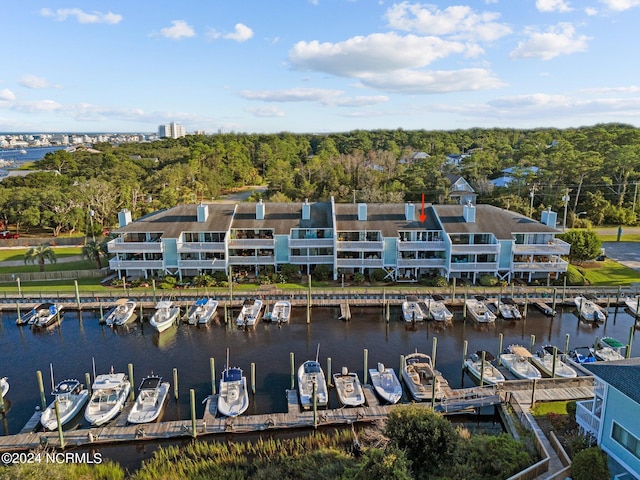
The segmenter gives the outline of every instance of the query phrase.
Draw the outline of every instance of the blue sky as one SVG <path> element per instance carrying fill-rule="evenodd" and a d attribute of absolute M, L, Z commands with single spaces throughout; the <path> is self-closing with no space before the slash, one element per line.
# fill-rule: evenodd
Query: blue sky
<path fill-rule="evenodd" d="M 362 0 L 211 0 L 151 1 L 79 0 L 40 2 L 5 2 L 0 19 L 0 38 L 4 53 L 0 71 L 0 131 L 155 132 L 159 124 L 175 121 L 186 126 L 187 132 L 333 132 L 360 129 L 450 130 L 478 127 L 575 127 L 610 122 L 621 122 L 640 126 L 640 77 L 637 47 L 640 43 L 640 0 L 485 0 L 413 2 Z"/>

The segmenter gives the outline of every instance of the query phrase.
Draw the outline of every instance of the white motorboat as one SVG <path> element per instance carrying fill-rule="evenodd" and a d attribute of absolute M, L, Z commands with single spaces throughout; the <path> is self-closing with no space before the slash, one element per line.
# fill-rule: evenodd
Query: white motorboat
<path fill-rule="evenodd" d="M 272 322 L 283 323 L 287 323 L 289 320 L 291 312 L 291 305 L 289 301 L 281 300 L 275 303 L 271 312 L 267 316 L 267 320 Z"/>
<path fill-rule="evenodd" d="M 227 367 L 222 373 L 219 389 L 218 404 L 217 410 L 221 415 L 229 417 L 234 417 L 243 413 L 247 410 L 249 403 L 246 378 L 243 374 L 242 368 L 234 367 L 231 368 Z"/>
<path fill-rule="evenodd" d="M 61 319 L 63 307 L 52 303 L 43 303 L 33 309 L 29 318 L 28 323 L 32 329 L 45 328 L 57 324 Z"/>
<path fill-rule="evenodd" d="M 247 300 L 245 301 L 236 321 L 238 327 L 247 327 L 254 326 L 259 319 L 263 303 L 261 299 L 256 299 L 252 300 Z"/>
<path fill-rule="evenodd" d="M 338 399 L 343 406 L 359 406 L 364 404 L 365 400 L 362 386 L 357 374 L 353 372 L 349 372 L 347 368 L 343 367 L 340 373 L 336 372 L 332 376 Z"/>
<path fill-rule="evenodd" d="M 506 320 L 518 320 L 522 318 L 522 316 L 516 304 L 512 301 L 505 300 L 496 300 L 492 303 L 495 306 L 496 310 L 501 317 Z"/>
<path fill-rule="evenodd" d="M 477 351 L 469 356 L 464 363 L 464 367 L 468 374 L 478 383 L 484 385 L 494 385 L 505 381 L 505 377 L 499 369 L 492 364 L 495 358 L 490 352 L 484 351 Z"/>
<path fill-rule="evenodd" d="M 478 298 L 468 298 L 465 302 L 467 313 L 469 315 L 476 321 L 480 323 L 491 323 L 496 321 L 496 315 L 488 309 L 486 303 L 482 300 Z"/>
<path fill-rule="evenodd" d="M 96 377 L 92 386 L 92 395 L 85 411 L 85 418 L 91 426 L 100 426 L 105 424 L 115 418 L 122 410 L 129 394 L 131 387 L 126 375 L 123 373 L 112 373 L 108 374 L 103 374 Z"/>
<path fill-rule="evenodd" d="M 390 404 L 394 404 L 399 402 L 403 393 L 402 387 L 398 378 L 395 372 L 392 368 L 386 367 L 383 363 L 378 363 L 377 369 L 369 369 L 369 376 L 376 392 L 381 398 Z"/>
<path fill-rule="evenodd" d="M 544 374 L 550 377 L 571 378 L 577 377 L 577 371 L 560 359 L 560 356 L 564 355 L 562 351 L 555 349 L 555 358 L 554 355 L 554 346 L 545 346 L 530 358 L 531 362 Z M 555 359 L 555 368 L 554 365 L 554 357 Z"/>
<path fill-rule="evenodd" d="M 423 311 L 416 297 L 409 296 L 402 304 L 402 311 L 403 317 L 405 322 L 419 322 L 423 321 L 425 316 Z"/>
<path fill-rule="evenodd" d="M 138 395 L 132 408 L 127 418 L 128 423 L 134 424 L 149 423 L 157 420 L 160 416 L 167 400 L 170 388 L 169 382 L 162 382 L 162 377 L 157 375 L 152 374 L 144 378 L 141 383 L 138 390 Z"/>
<path fill-rule="evenodd" d="M 437 322 L 443 322 L 447 323 L 452 321 L 453 315 L 450 311 L 446 306 L 442 297 L 434 295 L 427 300 L 427 306 L 428 310 L 429 318 Z"/>
<path fill-rule="evenodd" d="M 513 375 L 519 379 L 525 379 L 529 380 L 541 378 L 541 373 L 529 360 L 532 356 L 531 352 L 522 346 L 516 345 L 512 345 L 507 350 L 507 352 L 500 354 L 500 361 Z"/>
<path fill-rule="evenodd" d="M 67 379 L 57 384 L 52 393 L 55 399 L 42 413 L 40 420 L 43 427 L 48 430 L 56 430 L 58 427 L 58 421 L 56 417 L 55 407 L 56 401 L 58 404 L 58 411 L 60 422 L 63 426 L 71 420 L 83 408 L 89 397 L 88 390 L 76 379 Z"/>
<path fill-rule="evenodd" d="M 627 347 L 626 345 L 615 339 L 610 337 L 604 337 L 597 342 L 597 347 L 594 351 L 596 358 L 601 361 L 612 361 L 625 359 L 623 352 Z"/>
<path fill-rule="evenodd" d="M 632 315 L 637 316 L 639 313 L 640 295 L 636 295 L 635 297 L 627 297 L 625 300 L 625 304 L 626 306 L 632 314 Z"/>
<path fill-rule="evenodd" d="M 9 384 L 8 379 L 7 377 L 4 377 L 0 378 L 0 396 L 5 397 L 8 392 L 9 388 Z"/>
<path fill-rule="evenodd" d="M 205 325 L 209 323 L 214 317 L 217 311 L 219 301 L 209 298 L 200 298 L 195 303 L 189 312 L 187 317 L 189 325 L 197 325 L 195 324 Z"/>
<path fill-rule="evenodd" d="M 578 310 L 579 316 L 583 319 L 587 321 L 599 322 L 603 322 L 607 319 L 605 313 L 595 302 L 579 295 L 574 298 L 574 302 Z"/>
<path fill-rule="evenodd" d="M 121 298 L 116 301 L 114 306 L 110 311 L 105 318 L 105 323 L 109 326 L 122 326 L 128 323 L 134 319 L 136 315 L 137 302 L 126 298 Z"/>
<path fill-rule="evenodd" d="M 172 301 L 162 300 L 156 305 L 156 309 L 150 320 L 150 325 L 160 333 L 164 332 L 176 323 L 180 313 L 180 308 L 173 305 Z"/>
<path fill-rule="evenodd" d="M 431 357 L 426 354 L 416 352 L 405 356 L 401 375 L 412 397 L 417 401 L 433 400 L 434 395 L 437 400 L 441 395 L 440 382 L 434 369 L 433 369 Z"/>
<path fill-rule="evenodd" d="M 318 360 L 319 350 L 319 344 L 315 360 L 309 360 L 304 362 L 299 368 L 297 373 L 298 379 L 298 389 L 302 408 L 306 410 L 313 408 L 314 404 L 313 392 L 315 387 L 315 403 L 316 407 L 325 407 L 328 403 L 328 391 L 324 372 Z"/>

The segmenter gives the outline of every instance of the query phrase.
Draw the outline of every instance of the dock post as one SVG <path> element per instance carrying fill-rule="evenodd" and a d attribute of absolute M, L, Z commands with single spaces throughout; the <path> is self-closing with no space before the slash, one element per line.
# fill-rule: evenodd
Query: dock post
<path fill-rule="evenodd" d="M 531 404 L 531 408 L 532 410 L 535 406 L 535 395 L 537 380 L 534 378 L 532 381 L 532 391 Z"/>
<path fill-rule="evenodd" d="M 332 387 L 333 386 L 332 381 L 332 359 L 331 357 L 327 357 L 327 375 L 326 379 L 327 381 L 328 387 Z"/>
<path fill-rule="evenodd" d="M 552 378 L 555 378 L 556 376 L 557 357 L 558 351 L 558 349 L 555 345 L 553 348 L 553 354 L 552 373 Z"/>
<path fill-rule="evenodd" d="M 530 341 L 530 347 L 529 351 L 533 354 L 533 350 L 535 345 L 535 334 L 531 334 Z"/>
<path fill-rule="evenodd" d="M 456 277 L 453 277 L 452 288 L 452 298 L 451 296 L 452 306 L 455 302 L 456 286 Z"/>
<path fill-rule="evenodd" d="M 464 320 L 466 320 L 467 314 L 467 294 L 465 291 L 464 297 L 463 312 L 463 316 Z"/>
<path fill-rule="evenodd" d="M 85 380 L 86 386 L 88 393 L 89 397 L 92 393 L 92 385 L 90 373 L 86 372 L 85 375 Z"/>
<path fill-rule="evenodd" d="M 215 364 L 215 359 L 212 357 L 210 357 L 210 362 L 211 382 L 211 386 L 212 396 L 216 396 L 216 385 Z"/>
<path fill-rule="evenodd" d="M 224 307 L 224 320 L 225 326 L 228 322 L 228 316 L 227 309 L 227 305 L 225 302 Z"/>
<path fill-rule="evenodd" d="M 528 293 L 525 293 L 525 299 L 523 311 L 523 317 L 526 319 L 528 311 Z"/>
<path fill-rule="evenodd" d="M 481 368 L 480 383 L 480 387 L 484 386 L 484 374 L 486 358 L 486 353 L 483 349 L 481 356 Z"/>
<path fill-rule="evenodd" d="M 54 402 L 55 416 L 56 416 L 58 435 L 59 436 L 60 448 L 63 449 L 65 448 L 64 438 L 62 426 L 60 421 L 59 402 L 57 398 Z"/>
<path fill-rule="evenodd" d="M 404 368 L 405 359 L 404 355 L 400 355 L 400 367 L 399 371 L 400 375 L 400 379 L 402 382 L 402 376 L 401 374 Z"/>
<path fill-rule="evenodd" d="M 434 371 L 436 368 L 436 359 L 437 341 L 437 337 L 434 336 L 432 340 L 432 355 L 431 353 L 432 360 L 432 364 Z"/>
<path fill-rule="evenodd" d="M 228 276 L 229 296 L 229 303 L 231 309 L 233 305 L 233 281 L 232 268 L 233 267 L 229 266 Z"/>
<path fill-rule="evenodd" d="M 37 377 L 39 392 L 40 393 L 41 405 L 42 410 L 46 409 L 47 406 L 43 382 L 42 372 L 39 369 L 36 373 Z"/>
<path fill-rule="evenodd" d="M 19 320 L 21 317 L 20 303 L 18 302 L 16 302 L 17 314 L 17 319 Z"/>
<path fill-rule="evenodd" d="M 152 279 L 152 284 L 153 298 L 153 302 L 156 303 L 156 284 L 155 279 Z"/>
<path fill-rule="evenodd" d="M 563 283 L 562 298 L 563 305 L 566 299 L 566 291 L 567 279 L 566 274 L 563 279 Z"/>
<path fill-rule="evenodd" d="M 552 309 L 554 313 L 556 309 L 557 294 L 557 290 L 555 287 L 553 290 L 553 294 Z"/>
<path fill-rule="evenodd" d="M 256 391 L 256 366 L 254 362 L 252 362 L 251 365 L 251 390 L 253 395 L 255 395 Z"/>
<path fill-rule="evenodd" d="M 498 359 L 498 366 L 501 366 L 501 358 L 500 354 L 502 353 L 503 349 L 503 335 L 501 332 L 499 335 L 499 340 Z"/>
<path fill-rule="evenodd" d="M 139 320 L 142 325 L 144 319 L 143 316 L 143 306 L 142 302 L 140 302 L 140 306 L 139 311 L 140 309 L 139 316 Z"/>
<path fill-rule="evenodd" d="M 290 357 L 291 377 L 291 390 L 295 390 L 295 360 L 294 353 L 290 351 Z"/>
<path fill-rule="evenodd" d="M 21 282 L 20 278 L 18 276 L 16 279 L 17 282 L 18 294 L 21 298 L 22 297 Z"/>
<path fill-rule="evenodd" d="M 103 306 L 101 301 L 99 304 L 100 314 L 100 318 L 99 323 L 102 324 L 104 323 Z"/>
<path fill-rule="evenodd" d="M 313 407 L 313 425 L 315 429 L 317 426 L 317 384 L 315 378 L 312 383 L 312 387 Z"/>
<path fill-rule="evenodd" d="M 130 386 L 129 401 L 133 401 L 135 396 L 135 392 L 134 387 L 135 389 L 134 380 L 134 375 L 133 364 L 129 362 L 128 367 L 129 380 Z"/>
<path fill-rule="evenodd" d="M 569 346 L 570 334 L 567 333 L 565 336 L 565 344 L 564 355 L 564 359 L 565 363 L 568 355 Z"/>
<path fill-rule="evenodd" d="M 387 289 L 383 288 L 383 293 L 382 306 L 384 312 L 386 301 L 386 290 Z"/>
<path fill-rule="evenodd" d="M 610 299 L 610 295 L 608 292 L 607 297 L 607 309 L 608 311 L 610 307 L 610 303 L 611 297 Z M 616 305 L 616 310 L 618 306 L 619 305 Z"/>
<path fill-rule="evenodd" d="M 368 349 L 364 348 L 364 366 L 363 379 L 363 383 L 366 384 L 368 383 Z"/>
<path fill-rule="evenodd" d="M 75 296 L 76 298 L 77 305 L 79 312 L 81 309 L 81 303 L 79 291 L 78 283 L 77 279 L 74 279 Z"/>
<path fill-rule="evenodd" d="M 629 359 L 631 355 L 631 349 L 633 340 L 634 330 L 635 326 L 631 326 L 630 328 L 628 345 L 627 345 L 625 353 L 625 358 Z"/>
<path fill-rule="evenodd" d="M 596 351 L 598 349 L 599 337 L 597 336 L 596 335 L 595 340 L 593 347 L 594 351 Z"/>
<path fill-rule="evenodd" d="M 616 306 L 619 302 L 621 291 L 621 287 L 619 284 L 618 287 L 616 295 Z"/>
<path fill-rule="evenodd" d="M 638 319 L 638 314 L 640 311 L 640 295 L 639 295 L 635 298 L 637 299 L 636 306 L 636 311 L 634 316 L 635 318 L 636 323 Z M 19 313 L 19 310 L 18 311 Z"/>
<path fill-rule="evenodd" d="M 502 301 L 503 293 L 503 288 L 502 283 L 500 283 L 498 299 L 498 304 Z"/>
<path fill-rule="evenodd" d="M 178 391 L 178 372 L 177 368 L 173 368 L 173 374 L 174 392 L 174 396 L 176 401 L 177 401 L 179 396 Z"/>
<path fill-rule="evenodd" d="M 195 397 L 195 390 L 190 388 L 190 403 L 191 419 L 191 423 L 192 437 L 195 438 L 197 437 L 197 420 L 196 416 Z"/>
<path fill-rule="evenodd" d="M 308 275 L 308 282 L 307 303 L 307 324 L 310 324 L 311 318 L 311 282 L 312 280 L 310 272 Z"/>
<path fill-rule="evenodd" d="M 466 340 L 464 340 L 463 345 L 463 349 L 462 368 L 464 372 L 466 358 L 468 353 L 468 341 Z"/>

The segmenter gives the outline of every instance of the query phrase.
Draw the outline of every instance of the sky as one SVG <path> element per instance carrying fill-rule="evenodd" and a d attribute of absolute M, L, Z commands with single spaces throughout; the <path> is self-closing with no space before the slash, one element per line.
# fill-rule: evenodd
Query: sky
<path fill-rule="evenodd" d="M 640 42 L 640 0 L 463 0 L 459 2 L 363 0 L 211 0 L 149 1 L 96 0 L 38 1 L 5 2 L 0 17 L 0 39 L 4 52 L 0 67 L 0 132 L 157 132 L 159 125 L 174 121 L 185 126 L 187 132 L 306 133 L 343 132 L 361 129 L 447 130 L 475 128 L 565 128 L 617 122 L 640 126 L 640 64 L 636 50 Z"/>

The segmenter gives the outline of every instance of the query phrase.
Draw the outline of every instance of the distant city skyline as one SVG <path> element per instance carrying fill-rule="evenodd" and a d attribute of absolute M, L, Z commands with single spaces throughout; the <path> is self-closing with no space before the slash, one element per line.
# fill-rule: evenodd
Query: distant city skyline
<path fill-rule="evenodd" d="M 91 6 L 53 1 L 38 6 L 25 2 L 8 2 L 0 19 L 0 38 L 9 50 L 0 75 L 0 131 L 10 133 L 97 132 L 126 133 L 158 131 L 158 125 L 183 124 L 186 132 L 307 133 L 339 132 L 361 129 L 449 130 L 475 128 L 564 128 L 615 122 L 640 126 L 640 82 L 635 49 L 640 36 L 637 28 L 640 0 L 467 0 L 454 5 L 446 1 L 282 0 L 276 8 L 268 2 L 200 2 L 193 0 L 163 4 L 146 0 L 126 3 L 109 0 Z"/>

